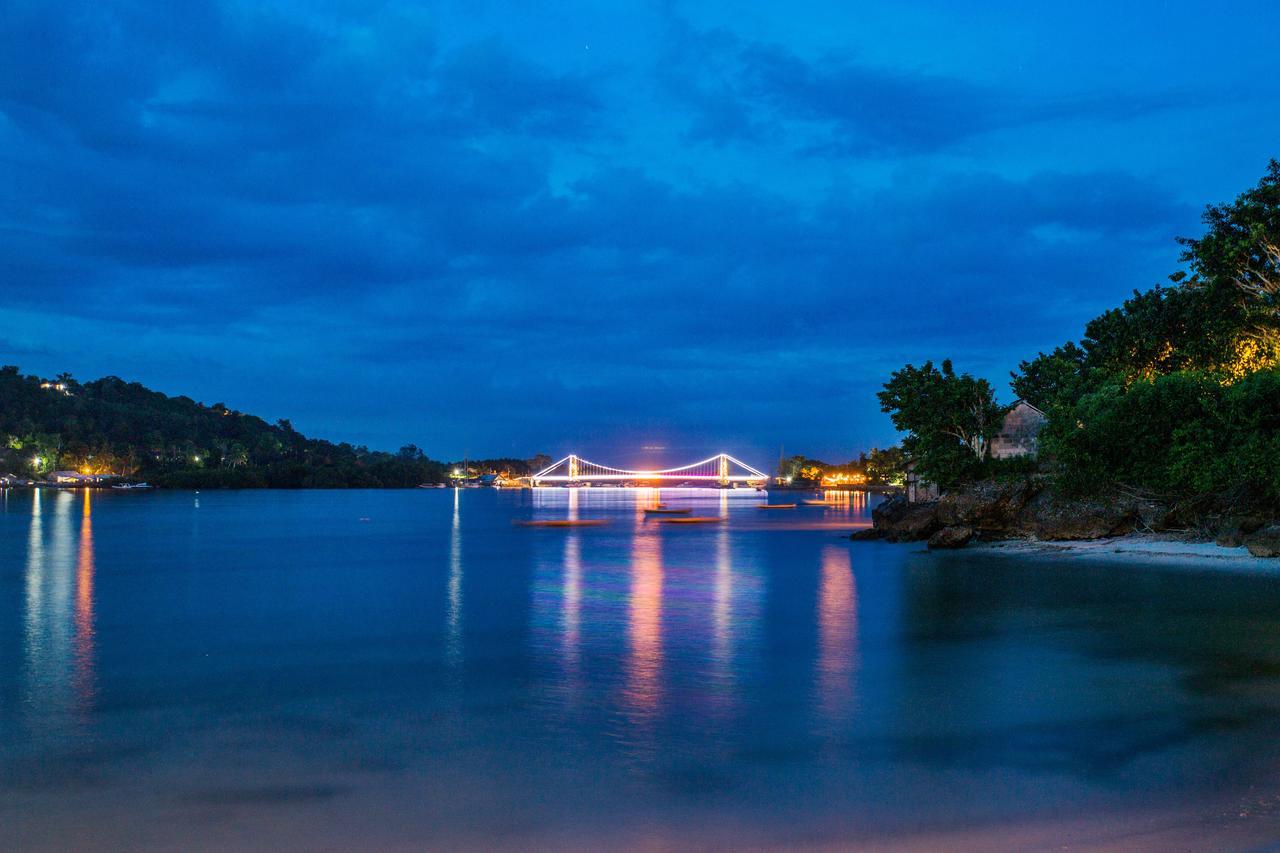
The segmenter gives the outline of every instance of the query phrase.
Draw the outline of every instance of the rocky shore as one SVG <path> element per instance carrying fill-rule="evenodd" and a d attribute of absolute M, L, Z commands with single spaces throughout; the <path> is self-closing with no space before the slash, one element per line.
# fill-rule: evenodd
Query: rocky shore
<path fill-rule="evenodd" d="M 1280 525 L 1260 514 L 1226 514 L 1185 518 L 1182 511 L 1155 500 L 1121 494 L 1085 499 L 1063 497 L 1043 479 L 1030 478 L 1014 481 L 982 481 L 944 495 L 937 500 L 909 504 L 903 495 L 890 498 L 872 510 L 873 527 L 853 533 L 852 539 L 881 539 L 893 542 L 927 541 L 929 548 L 960 548 L 974 541 L 1031 540 L 1045 542 L 1090 541 L 1141 533 L 1178 534 L 1190 541 L 1213 541 L 1224 547 L 1245 547 L 1253 557 L 1280 557 Z"/>

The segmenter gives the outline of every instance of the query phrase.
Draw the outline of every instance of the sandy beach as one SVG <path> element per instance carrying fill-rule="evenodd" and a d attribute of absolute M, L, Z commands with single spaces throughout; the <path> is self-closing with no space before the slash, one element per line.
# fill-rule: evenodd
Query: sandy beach
<path fill-rule="evenodd" d="M 1228 570 L 1273 573 L 1280 572 L 1280 559 L 1252 556 L 1245 547 L 1221 547 L 1210 541 L 1195 541 L 1171 535 L 1153 534 L 1132 534 L 1126 536 L 1105 539 L 1049 542 L 1033 540 L 1013 540 L 969 545 L 969 549 L 1013 556 L 1048 555 L 1067 558 L 1129 563 L 1157 563 L 1164 566 L 1180 566 L 1199 569 L 1210 568 Z"/>

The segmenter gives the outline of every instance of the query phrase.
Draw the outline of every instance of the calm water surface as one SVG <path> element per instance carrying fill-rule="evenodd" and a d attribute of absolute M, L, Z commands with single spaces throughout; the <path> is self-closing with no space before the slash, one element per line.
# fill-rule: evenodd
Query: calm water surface
<path fill-rule="evenodd" d="M 601 489 L 541 491 L 6 493 L 0 518 L 0 849 L 286 847 L 548 846 L 603 843 L 806 844 L 895 837 L 904 832 L 1113 813 L 1244 795 L 1274 781 L 1280 758 L 1280 577 L 969 552 L 936 556 L 917 547 L 848 542 L 847 531 L 868 519 L 865 497 L 834 506 L 762 513 L 754 492 L 663 491 L 663 501 L 728 520 L 701 528 L 659 524 L 640 513 L 653 492 Z M 513 518 L 610 518 L 608 527 L 568 530 L 515 528 Z"/>

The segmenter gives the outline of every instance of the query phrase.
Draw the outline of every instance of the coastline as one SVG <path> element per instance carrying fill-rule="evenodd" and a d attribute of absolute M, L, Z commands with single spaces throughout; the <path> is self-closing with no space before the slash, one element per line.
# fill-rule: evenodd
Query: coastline
<path fill-rule="evenodd" d="M 964 550 L 1013 556 L 1049 556 L 1110 562 L 1145 563 L 1157 562 L 1170 565 L 1243 571 L 1280 572 L 1280 559 L 1252 556 L 1245 547 L 1224 547 L 1209 541 L 1156 533 L 1131 533 L 1124 536 L 1086 540 L 1045 541 L 1030 539 L 1015 539 L 986 542 L 973 542 Z"/>

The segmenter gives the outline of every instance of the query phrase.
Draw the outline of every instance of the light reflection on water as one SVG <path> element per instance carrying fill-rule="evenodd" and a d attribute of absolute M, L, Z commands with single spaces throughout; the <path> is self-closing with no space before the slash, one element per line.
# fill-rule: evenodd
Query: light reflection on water
<path fill-rule="evenodd" d="M 654 527 L 640 527 L 632 538 L 631 571 L 627 632 L 629 647 L 626 663 L 626 686 L 622 695 L 624 708 L 632 724 L 641 727 L 650 727 L 661 702 L 663 655 L 663 586 L 664 574 L 661 539 Z"/>
<path fill-rule="evenodd" d="M 460 505 L 461 489 L 453 489 L 453 508 L 449 539 L 449 556 L 447 634 L 446 654 L 450 663 L 455 666 L 460 663 L 462 652 L 462 587 L 463 575 L 461 518 Z"/>
<path fill-rule="evenodd" d="M 131 495 L 51 491 L 8 496 L 0 522 L 0 642 L 0 848 L 38 837 L 49 848 L 87 846 L 65 827 L 94 826 L 88 846 L 127 848 L 129 819 L 171 848 L 194 826 L 224 825 L 232 840 L 261 846 L 287 828 L 305 832 L 319 815 L 339 845 L 407 847 L 406 839 L 461 839 L 459 846 L 523 845 L 523 832 L 714 822 L 753 827 L 746 837 L 802 842 L 813 825 L 889 830 L 915 821 L 1012 820 L 1058 810 L 1108 807 L 1230 776 L 1252 784 L 1280 766 L 1280 584 L 1275 577 L 1235 577 L 923 552 L 919 547 L 848 543 L 845 533 L 868 520 L 866 494 L 826 493 L 830 505 L 760 512 L 765 496 L 745 490 L 554 489 L 525 492 L 212 493 Z M 725 520 L 704 526 L 665 525 L 643 513 L 658 502 Z M 511 525 L 525 518 L 604 518 L 603 528 L 539 529 Z M 391 835 L 365 837 L 371 803 Z"/>
<path fill-rule="evenodd" d="M 857 665 L 858 623 L 856 582 L 852 571 L 849 548 L 844 545 L 827 545 L 822 551 L 821 576 L 818 606 L 819 647 L 817 665 L 818 704 L 821 717 L 833 724 L 838 723 L 849 712 L 853 699 L 853 675 Z"/>
<path fill-rule="evenodd" d="M 33 731 L 48 732 L 63 724 L 76 710 L 78 700 L 85 696 L 76 689 L 85 688 L 92 682 L 92 661 L 80 656 L 86 636 L 79 634 L 83 609 L 86 605 L 91 615 L 92 600 L 82 603 L 76 592 L 77 582 L 87 582 L 86 594 L 92 596 L 92 543 L 90 538 L 87 554 L 82 550 L 78 556 L 80 560 L 88 559 L 88 573 L 78 573 L 72 515 L 76 502 L 72 492 L 60 491 L 45 496 L 36 490 L 32 504 L 25 575 L 27 684 L 25 703 L 29 724 Z M 49 529 L 45 531 L 45 516 L 51 502 L 52 508 Z M 89 530 L 87 523 L 81 526 L 82 531 Z"/>
<path fill-rule="evenodd" d="M 94 633 L 94 559 L 92 521 L 91 490 L 85 489 L 82 493 L 82 514 L 77 555 L 76 574 L 75 635 L 75 670 L 74 685 L 80 710 L 87 710 L 96 692 Z"/>

